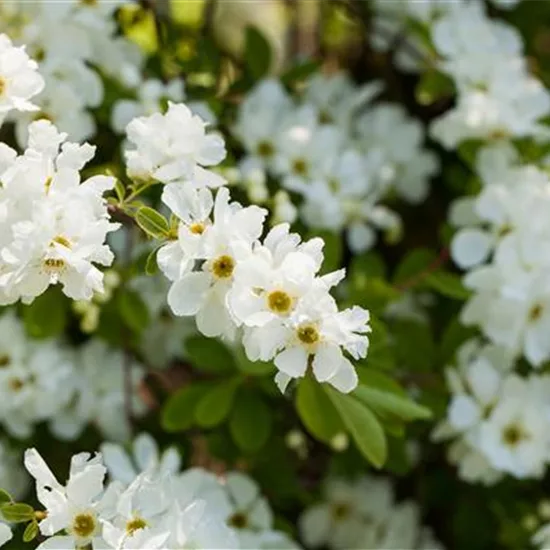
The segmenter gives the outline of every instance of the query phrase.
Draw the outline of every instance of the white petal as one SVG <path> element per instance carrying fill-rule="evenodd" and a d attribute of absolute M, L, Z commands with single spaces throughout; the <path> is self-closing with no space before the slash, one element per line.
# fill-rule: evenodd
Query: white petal
<path fill-rule="evenodd" d="M 349 393 L 357 387 L 358 383 L 358 375 L 353 365 L 347 358 L 343 357 L 340 364 L 340 367 L 336 373 L 328 381 L 328 383 L 343 393 Z"/>
<path fill-rule="evenodd" d="M 454 397 L 449 407 L 448 416 L 450 424 L 457 429 L 462 430 L 468 429 L 476 424 L 480 421 L 481 415 L 479 407 L 471 397 L 464 395 L 459 395 Z"/>
<path fill-rule="evenodd" d="M 101 445 L 101 450 L 105 464 L 111 478 L 128 484 L 131 483 L 137 474 L 127 454 L 121 446 L 122 445 L 111 443 L 105 443 Z"/>
<path fill-rule="evenodd" d="M 357 222 L 350 226 L 348 231 L 347 240 L 350 249 L 355 253 L 361 253 L 371 248 L 374 244 L 376 240 L 376 236 L 374 231 L 369 226 L 364 223 Z"/>
<path fill-rule="evenodd" d="M 226 485 L 231 498 L 238 510 L 247 510 L 259 496 L 259 488 L 251 478 L 238 472 L 232 472 L 226 476 Z"/>
<path fill-rule="evenodd" d="M 153 466 L 157 465 L 159 458 L 157 445 L 154 439 L 149 434 L 143 433 L 136 438 L 133 444 L 133 451 L 136 462 L 140 470 L 144 471 Z"/>
<path fill-rule="evenodd" d="M 487 257 L 493 243 L 490 235 L 483 231 L 475 229 L 462 229 L 456 235 L 452 241 L 451 246 L 451 254 L 454 261 L 463 269 L 468 269 L 483 262 Z"/>
<path fill-rule="evenodd" d="M 12 538 L 12 534 L 11 530 L 9 526 L 3 523 L 0 523 L 0 547 Z"/>
<path fill-rule="evenodd" d="M 318 348 L 315 354 L 313 361 L 313 371 L 316 379 L 320 382 L 324 382 L 331 378 L 337 371 L 340 367 L 343 358 L 341 350 L 337 345 L 323 345 Z"/>
<path fill-rule="evenodd" d="M 37 481 L 40 485 L 57 489 L 62 490 L 63 488 L 57 480 L 45 462 L 35 448 L 25 450 L 24 461 L 25 466 L 28 471 Z"/>
<path fill-rule="evenodd" d="M 50 538 L 38 546 L 36 550 L 74 550 L 75 546 L 74 538 L 67 536 L 56 536 L 51 538 Z"/>
<path fill-rule="evenodd" d="M 290 348 L 287 348 L 275 357 L 275 364 L 278 369 L 283 372 L 294 378 L 304 376 L 307 367 L 308 355 L 307 351 L 301 347 L 294 347 Z"/>
<path fill-rule="evenodd" d="M 211 279 L 209 275 L 204 273 L 189 273 L 172 285 L 168 294 L 168 303 L 175 315 L 184 316 L 189 316 L 196 315 L 205 300 L 206 294 L 210 286 Z"/>

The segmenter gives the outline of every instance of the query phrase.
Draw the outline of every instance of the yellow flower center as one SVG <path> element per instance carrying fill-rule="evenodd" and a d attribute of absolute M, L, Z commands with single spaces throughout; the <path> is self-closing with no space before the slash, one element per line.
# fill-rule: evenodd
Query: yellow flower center
<path fill-rule="evenodd" d="M 44 265 L 46 269 L 46 270 L 53 271 L 58 271 L 62 270 L 65 266 L 65 262 L 63 259 L 57 258 L 48 258 L 44 260 Z"/>
<path fill-rule="evenodd" d="M 509 424 L 504 430 L 502 436 L 504 443 L 512 447 L 517 445 L 523 440 L 528 438 L 528 434 L 524 432 L 520 426 L 516 424 Z"/>
<path fill-rule="evenodd" d="M 300 176 L 307 176 L 309 170 L 307 161 L 304 159 L 301 158 L 297 159 L 293 162 L 292 169 L 294 173 Z"/>
<path fill-rule="evenodd" d="M 52 184 L 53 179 L 50 175 L 50 178 L 49 176 L 44 184 L 44 186 L 46 194 L 48 194 Z"/>
<path fill-rule="evenodd" d="M 1 354 L 3 355 L 0 355 L 0 368 L 6 367 L 10 364 L 11 360 L 9 355 L 5 354 Z"/>
<path fill-rule="evenodd" d="M 319 341 L 320 337 L 319 333 L 315 325 L 311 324 L 305 324 L 298 327 L 297 332 L 298 339 L 303 343 L 309 345 L 315 344 Z"/>
<path fill-rule="evenodd" d="M 0 97 L 5 93 L 7 86 L 6 80 L 1 77 L 0 78 Z"/>
<path fill-rule="evenodd" d="M 337 503 L 333 505 L 332 511 L 332 515 L 335 520 L 343 520 L 349 517 L 351 511 L 350 506 L 346 503 Z"/>
<path fill-rule="evenodd" d="M 292 299 L 290 295 L 285 292 L 280 290 L 276 290 L 269 293 L 267 297 L 267 304 L 269 309 L 273 312 L 279 314 L 286 314 L 291 310 L 292 306 Z"/>
<path fill-rule="evenodd" d="M 214 260 L 212 267 L 212 272 L 215 277 L 224 279 L 229 278 L 232 276 L 235 266 L 235 261 L 231 256 L 227 255 L 223 255 Z"/>
<path fill-rule="evenodd" d="M 194 234 L 200 235 L 201 234 L 205 231 L 205 226 L 202 222 L 197 222 L 192 224 L 189 227 L 190 232 Z"/>
<path fill-rule="evenodd" d="M 264 158 L 268 158 L 272 157 L 275 151 L 273 146 L 270 142 L 266 141 L 263 141 L 259 143 L 257 148 L 257 152 L 259 156 Z"/>
<path fill-rule="evenodd" d="M 52 243 L 57 243 L 65 247 L 70 249 L 72 246 L 70 240 L 60 234 L 53 239 Z"/>
<path fill-rule="evenodd" d="M 529 315 L 529 319 L 532 323 L 533 322 L 537 321 L 542 316 L 543 312 L 543 307 L 539 304 L 537 304 L 530 310 Z"/>
<path fill-rule="evenodd" d="M 95 533 L 97 525 L 95 517 L 89 513 L 83 513 L 75 516 L 72 523 L 71 530 L 76 536 L 83 538 L 87 538 L 91 536 Z"/>
<path fill-rule="evenodd" d="M 137 517 L 127 522 L 126 527 L 126 532 L 131 536 L 138 530 L 146 528 L 148 525 L 146 521 L 142 518 Z"/>
<path fill-rule="evenodd" d="M 10 379 L 9 384 L 10 389 L 14 391 L 15 392 L 17 392 L 23 388 L 24 384 L 24 382 L 19 378 L 15 377 Z"/>
<path fill-rule="evenodd" d="M 248 521 L 247 517 L 244 513 L 240 512 L 238 512 L 231 516 L 228 521 L 229 525 L 238 529 L 243 529 L 247 527 Z"/>

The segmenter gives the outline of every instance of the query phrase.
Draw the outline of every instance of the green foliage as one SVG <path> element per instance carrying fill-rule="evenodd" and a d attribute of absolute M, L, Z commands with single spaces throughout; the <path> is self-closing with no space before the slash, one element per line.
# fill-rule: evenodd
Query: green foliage
<path fill-rule="evenodd" d="M 39 528 L 38 523 L 36 520 L 32 520 L 26 527 L 23 534 L 23 541 L 27 543 L 32 541 L 33 540 L 37 537 L 39 533 Z"/>
<path fill-rule="evenodd" d="M 403 320 L 393 322 L 391 330 L 395 343 L 394 348 L 398 362 L 402 365 L 414 371 L 423 371 L 430 370 L 434 365 L 436 358 L 436 347 L 432 329 L 430 325 L 414 321 Z"/>
<path fill-rule="evenodd" d="M 42 339 L 55 337 L 61 335 L 64 331 L 69 320 L 68 301 L 58 286 L 49 289 L 43 294 L 39 296 L 29 305 L 23 308 L 23 319 L 27 333 L 33 338 Z"/>
<path fill-rule="evenodd" d="M 343 394 L 327 386 L 324 388 L 359 450 L 366 459 L 373 465 L 378 468 L 382 467 L 387 457 L 387 443 L 383 428 L 373 412 L 357 399 L 350 395 Z"/>
<path fill-rule="evenodd" d="M 170 229 L 169 224 L 165 217 L 155 210 L 153 208 L 142 206 L 137 212 L 135 216 L 135 221 L 146 234 L 156 239 L 163 239 L 168 237 Z"/>
<path fill-rule="evenodd" d="M 257 393 L 250 389 L 246 388 L 241 388 L 236 396 L 235 403 L 229 422 L 229 427 L 233 440 L 244 453 L 253 453 L 259 451 L 267 442 L 271 434 L 273 423 L 273 417 L 272 408 Z"/>
<path fill-rule="evenodd" d="M 0 506 L 0 512 L 4 520 L 9 523 L 20 523 L 29 521 L 34 519 L 35 515 L 34 507 L 24 503 L 7 503 Z"/>
<path fill-rule="evenodd" d="M 6 490 L 0 489 L 0 506 L 1 506 L 6 503 L 13 502 L 13 498 L 12 497 Z"/>
<path fill-rule="evenodd" d="M 447 297 L 458 300 L 464 300 L 468 299 L 470 295 L 470 291 L 463 286 L 460 276 L 456 274 L 442 271 L 437 271 L 427 275 L 425 279 L 427 285 L 440 294 Z"/>
<path fill-rule="evenodd" d="M 117 295 L 117 302 L 120 315 L 125 325 L 138 334 L 142 332 L 150 324 L 150 316 L 147 306 L 138 292 L 128 288 L 123 288 Z"/>
<path fill-rule="evenodd" d="M 193 368 L 206 373 L 217 374 L 226 374 L 236 371 L 235 359 L 229 350 L 220 341 L 197 335 L 189 338 L 185 341 L 185 346 L 189 360 Z"/>
<path fill-rule="evenodd" d="M 272 55 L 271 46 L 263 34 L 253 27 L 247 27 L 245 38 L 245 65 L 248 72 L 254 80 L 258 80 L 264 77 L 270 70 L 272 63 Z"/>
<path fill-rule="evenodd" d="M 449 77 L 438 71 L 432 69 L 432 70 L 425 72 L 421 77 L 415 89 L 415 97 L 419 104 L 424 105 L 431 105 L 444 98 L 452 97 L 454 93 L 454 83 Z"/>
<path fill-rule="evenodd" d="M 212 428 L 222 423 L 228 417 L 234 402 L 235 394 L 241 382 L 241 378 L 234 378 L 230 380 L 224 380 L 217 383 L 203 394 L 198 401 L 194 413 L 196 422 L 200 427 L 207 428 Z"/>
<path fill-rule="evenodd" d="M 181 388 L 170 396 L 164 406 L 162 412 L 161 421 L 163 429 L 168 432 L 172 432 L 185 431 L 195 424 L 195 409 L 198 404 L 211 387 L 210 384 L 203 382 L 196 382 L 191 385 Z"/>
<path fill-rule="evenodd" d="M 311 377 L 307 376 L 300 381 L 297 389 L 295 405 L 300 419 L 311 435 L 322 442 L 330 444 L 333 439 L 336 435 L 345 431 L 345 427 L 343 424 L 338 412 L 327 394 L 319 383 Z"/>

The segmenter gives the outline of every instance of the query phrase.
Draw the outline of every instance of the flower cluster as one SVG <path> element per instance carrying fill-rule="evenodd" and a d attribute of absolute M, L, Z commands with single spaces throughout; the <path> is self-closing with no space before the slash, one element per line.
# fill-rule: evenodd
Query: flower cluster
<path fill-rule="evenodd" d="M 262 242 L 263 225 L 267 212 L 257 206 L 244 207 L 230 200 L 227 188 L 219 187 L 214 201 L 210 188 L 223 185 L 224 179 L 206 168 L 221 161 L 225 153 L 223 141 L 218 135 L 206 133 L 204 123 L 185 106 L 172 104 L 166 114 L 135 119 L 128 127 L 128 139 L 136 147 L 127 153 L 128 171 L 132 177 L 147 181 L 153 179 L 165 183 L 161 199 L 178 221 L 173 237 L 157 252 L 158 263 L 163 272 L 172 282 L 168 295 L 168 303 L 175 315 L 195 317 L 198 329 L 207 336 L 234 339 L 239 329 L 250 360 L 274 361 L 279 371 L 277 382 L 282 390 L 292 378 L 303 377 L 310 366 L 317 380 L 329 383 L 345 393 L 353 390 L 358 383 L 354 365 L 343 355 L 344 350 L 356 359 L 366 356 L 369 313 L 357 307 L 340 312 L 329 290 L 344 277 L 343 270 L 320 277 L 319 272 L 323 259 L 323 241 L 318 238 L 305 242 L 285 224 L 274 226 Z"/>
<path fill-rule="evenodd" d="M 11 313 L 6 313 L 0 319 L 0 421 L 12 436 L 23 439 L 32 435 L 34 426 L 41 422 L 49 422 L 51 432 L 62 439 L 76 439 L 91 422 L 108 438 L 123 440 L 127 438 L 129 430 L 124 412 L 124 393 L 123 356 L 121 352 L 111 350 L 99 341 L 93 341 L 80 348 L 72 349 L 55 341 L 33 342 L 27 338 L 20 322 Z M 144 405 L 137 395 L 138 386 L 144 371 L 136 364 L 132 369 L 134 396 L 134 411 L 136 415 L 144 412 Z"/>
<path fill-rule="evenodd" d="M 430 65 L 435 56 L 432 48 L 425 41 L 425 33 L 430 31 L 431 25 L 440 18 L 452 16 L 454 9 L 460 10 L 466 8 L 468 4 L 481 3 L 476 0 L 397 0 L 390 2 L 383 0 L 374 0 L 373 5 L 374 10 L 373 29 L 370 38 L 371 45 L 376 51 L 385 52 L 393 49 L 393 62 L 403 71 L 418 72 Z M 502 9 L 510 9 L 522 0 L 491 0 L 492 4 Z M 404 33 L 409 30 L 404 41 L 402 38 Z M 408 29 L 413 21 L 414 29 Z"/>
<path fill-rule="evenodd" d="M 95 148 L 87 144 L 81 145 L 65 141 L 67 136 L 47 121 L 36 121 L 29 126 L 29 144 L 22 156 L 6 146 L 1 149 L 0 176 L 2 183 L 0 190 L 0 303 L 11 303 L 21 299 L 27 303 L 44 292 L 50 285 L 60 283 L 66 295 L 74 299 L 90 299 L 94 292 L 101 292 L 103 288 L 103 274 L 94 264 L 109 266 L 113 260 L 112 252 L 105 243 L 106 235 L 117 229 L 118 225 L 110 222 L 103 193 L 114 186 L 115 178 L 98 175 L 81 182 L 79 171 L 93 157 Z"/>
<path fill-rule="evenodd" d="M 7 114 L 15 110 L 25 112 L 39 109 L 29 101 L 44 89 L 44 79 L 37 71 L 38 65 L 28 57 L 24 47 L 15 47 L 6 34 L 0 34 L 0 126 Z"/>
<path fill-rule="evenodd" d="M 194 501 L 204 501 L 212 514 L 226 525 L 233 534 L 234 548 L 253 549 L 286 549 L 291 550 L 299 548 L 285 533 L 274 529 L 274 515 L 266 498 L 262 496 L 259 486 L 246 474 L 239 472 L 228 472 L 219 477 L 197 466 L 181 472 L 181 458 L 179 452 L 173 447 L 167 449 L 161 454 L 154 439 L 149 434 L 140 434 L 132 444 L 132 454 L 127 453 L 121 445 L 105 443 L 100 448 L 111 479 L 128 487 L 138 475 L 146 471 L 153 471 L 162 476 L 170 477 L 175 494 L 186 495 L 187 499 Z M 218 546 L 223 549 L 228 546 Z"/>
<path fill-rule="evenodd" d="M 133 443 L 135 466 L 122 447 L 109 443 L 102 446 L 103 453 L 92 457 L 87 452 L 72 457 L 69 479 L 64 485 L 60 484 L 36 450 L 31 448 L 25 452 L 25 466 L 35 480 L 38 499 L 45 508 L 44 518 L 39 524 L 40 531 L 47 539 L 37 548 L 81 548 L 89 545 L 93 550 L 146 548 L 150 549 L 175 550 L 183 547 L 207 550 L 212 548 L 227 549 L 245 548 L 258 549 L 286 548 L 290 550 L 299 548 L 285 533 L 273 530 L 273 514 L 266 500 L 261 496 L 258 486 L 246 475 L 235 472 L 220 478 L 198 468 L 180 472 L 181 455 L 174 449 L 168 449 L 161 457 L 155 442 L 150 436 L 142 434 Z M 108 471 L 111 483 L 104 483 Z"/>
<path fill-rule="evenodd" d="M 515 139 L 548 140 L 550 135 L 541 120 L 550 113 L 550 95 L 541 82 L 531 75 L 523 51 L 523 41 L 515 28 L 489 17 L 483 2 L 449 2 L 442 5 L 420 3 L 416 6 L 428 9 L 421 18 L 431 40 L 429 46 L 435 54 L 433 68 L 442 72 L 454 82 L 457 95 L 454 107 L 435 120 L 431 128 L 432 137 L 449 149 L 459 148 L 466 140 L 475 143 L 474 181 L 477 194 L 458 198 L 451 207 L 450 222 L 456 229 L 450 248 L 452 260 L 467 272 L 462 282 L 472 293 L 459 316 L 462 323 L 479 327 L 490 344 L 469 342 L 458 352 L 458 369 L 449 371 L 447 381 L 453 395 L 445 420 L 436 433 L 436 438 L 454 438 L 448 458 L 459 467 L 459 476 L 469 481 L 495 482 L 506 474 L 521 478 L 543 476 L 548 459 L 548 442 L 545 436 L 550 420 L 543 391 L 547 384 L 545 375 L 518 376 L 513 371 L 523 356 L 532 367 L 540 368 L 550 357 L 550 345 L 546 334 L 550 325 L 547 251 L 550 235 L 546 212 L 550 206 L 550 183 L 544 161 L 526 164 L 514 143 Z"/>
<path fill-rule="evenodd" d="M 358 88 L 342 73 L 329 76 L 317 76 L 311 79 L 299 103 L 292 99 L 278 80 L 265 80 L 250 92 L 239 107 L 234 133 L 247 152 L 239 167 L 252 196 L 267 196 L 267 191 L 259 192 L 257 188 L 266 187 L 268 176 L 278 179 L 286 190 L 300 194 L 303 200 L 299 211 L 307 226 L 338 232 L 346 230 L 348 244 L 355 253 L 374 247 L 377 230 L 381 230 L 391 241 L 400 235 L 401 221 L 397 214 L 382 204 L 392 190 L 411 202 L 420 202 L 427 196 L 429 178 L 437 169 L 436 157 L 422 148 L 424 133 L 420 123 L 409 118 L 401 107 L 388 104 L 371 105 L 371 100 L 382 91 L 380 83 L 374 82 Z"/>
<path fill-rule="evenodd" d="M 522 137 L 549 138 L 548 130 L 538 122 L 550 113 L 550 94 L 538 79 L 530 75 L 526 60 L 523 56 L 523 41 L 516 29 L 501 22 L 489 19 L 481 2 L 450 3 L 449 12 L 432 26 L 432 41 L 441 60 L 437 67 L 453 79 L 458 93 L 456 106 L 436 120 L 431 129 L 433 136 L 448 148 L 454 148 L 459 143 L 467 139 L 490 139 L 506 137 Z"/>
<path fill-rule="evenodd" d="M 117 25 L 113 16 L 120 7 L 130 3 L 125 0 L 117 0 L 106 2 L 88 2 L 70 1 L 59 3 L 54 6 L 41 2 L 27 2 L 23 0 L 16 0 L 0 6 L 0 29 L 5 30 L 27 46 L 31 54 L 40 60 L 40 71 L 46 82 L 46 86 L 36 101 L 40 109 L 39 116 L 48 119 L 77 141 L 92 137 L 96 131 L 96 121 L 90 110 L 97 107 L 102 103 L 105 93 L 104 79 L 112 80 L 130 89 L 140 86 L 144 57 L 139 47 L 117 32 Z M 25 144 L 28 124 L 36 117 L 36 113 L 27 116 L 16 116 L 16 137 L 21 145 Z"/>
<path fill-rule="evenodd" d="M 449 451 L 449 461 L 458 465 L 459 474 L 465 481 L 492 484 L 498 481 L 506 474 L 519 478 L 542 478 L 550 458 L 550 439 L 547 432 L 550 422 L 550 377 L 546 375 L 519 376 L 512 371 L 513 361 L 509 353 L 504 349 L 494 345 L 482 344 L 477 340 L 469 340 L 459 350 L 457 356 L 457 368 L 449 368 L 446 374 L 452 397 L 445 420 L 440 424 L 434 433 L 434 439 L 454 439 Z"/>
<path fill-rule="evenodd" d="M 325 481 L 322 501 L 313 505 L 304 512 L 299 521 L 300 531 L 305 543 L 313 548 L 321 546 L 335 550 L 375 548 L 380 549 L 398 548 L 416 550 L 435 550 L 443 547 L 434 539 L 430 530 L 421 526 L 418 506 L 412 501 L 396 502 L 392 486 L 388 479 L 365 476 L 353 481 L 348 481 L 341 478 L 329 478 Z"/>

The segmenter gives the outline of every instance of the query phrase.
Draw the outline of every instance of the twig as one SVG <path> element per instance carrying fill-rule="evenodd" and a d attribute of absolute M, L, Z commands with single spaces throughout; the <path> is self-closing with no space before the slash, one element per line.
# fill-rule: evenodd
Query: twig
<path fill-rule="evenodd" d="M 449 258 L 449 251 L 447 248 L 443 248 L 440 252 L 437 258 L 424 270 L 422 272 L 401 284 L 396 286 L 395 288 L 401 291 L 408 290 L 422 282 L 425 278 L 431 274 L 436 271 L 446 263 Z"/>

